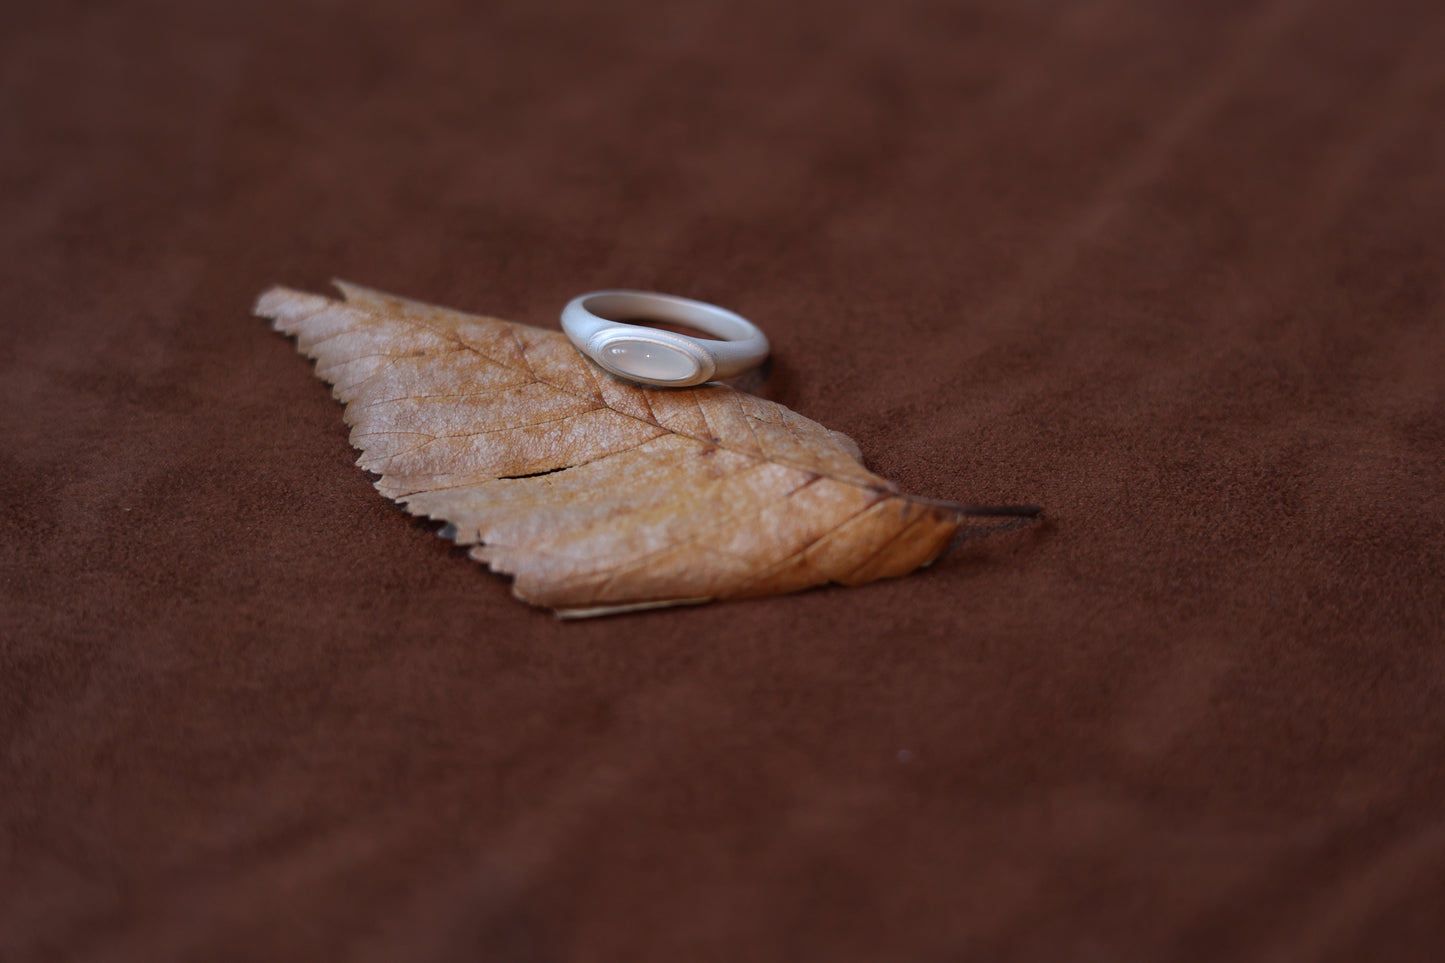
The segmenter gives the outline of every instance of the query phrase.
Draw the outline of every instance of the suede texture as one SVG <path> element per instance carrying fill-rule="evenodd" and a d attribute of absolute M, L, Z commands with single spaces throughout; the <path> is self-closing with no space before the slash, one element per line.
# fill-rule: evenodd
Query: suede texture
<path fill-rule="evenodd" d="M 3 13 L 0 290 L 0 960 L 1330 961 L 1439 959 L 1445 936 L 1445 12 L 1437 0 L 1245 0 L 903 3 L 627 2 L 60 2 Z M 547 326 L 577 292 L 631 286 L 712 300 L 756 320 L 772 338 L 774 361 L 750 389 L 856 438 L 871 468 L 926 497 L 1045 505 L 1045 524 L 968 541 L 920 574 L 863 587 L 566 624 L 512 599 L 508 585 L 373 490 L 327 389 L 289 342 L 249 313 L 255 295 L 275 282 L 323 292 L 332 276 L 464 310 Z"/>

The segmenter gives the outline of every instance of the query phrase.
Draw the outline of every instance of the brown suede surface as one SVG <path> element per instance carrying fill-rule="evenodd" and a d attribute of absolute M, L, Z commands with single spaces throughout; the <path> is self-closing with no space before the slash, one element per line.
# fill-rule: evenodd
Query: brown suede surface
<path fill-rule="evenodd" d="M 1440 959 L 1445 933 L 1445 15 L 1438 0 L 1249 0 L 914 3 L 633 2 L 56 2 L 1 13 L 0 286 L 0 960 L 1329 961 Z M 930 569 L 895 582 L 571 624 L 511 599 L 508 585 L 377 494 L 354 461 L 339 407 L 291 344 L 249 313 L 254 296 L 275 282 L 323 292 L 333 275 L 431 302 L 551 327 L 568 297 L 599 286 L 654 289 L 713 300 L 759 321 L 776 351 L 759 393 L 857 438 L 871 467 L 923 496 L 1045 505 L 1045 526 L 969 542 Z"/>

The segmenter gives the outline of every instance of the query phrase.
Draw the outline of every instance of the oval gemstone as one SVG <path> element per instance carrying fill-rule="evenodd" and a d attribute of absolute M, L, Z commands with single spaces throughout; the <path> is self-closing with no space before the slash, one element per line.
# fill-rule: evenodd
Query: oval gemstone
<path fill-rule="evenodd" d="M 651 342 L 620 340 L 607 344 L 602 353 L 608 364 L 620 372 L 641 378 L 660 381 L 681 381 L 695 376 L 700 370 L 698 363 L 689 355 L 679 350 Z"/>

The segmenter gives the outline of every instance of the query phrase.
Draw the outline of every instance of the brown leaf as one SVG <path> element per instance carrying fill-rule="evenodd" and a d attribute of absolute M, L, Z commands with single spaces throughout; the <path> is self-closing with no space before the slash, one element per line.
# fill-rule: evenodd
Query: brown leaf
<path fill-rule="evenodd" d="M 892 484 L 865 469 L 855 442 L 780 405 L 717 384 L 688 389 L 647 389 L 616 379 L 578 353 L 561 333 L 443 309 L 339 282 L 345 301 L 278 287 L 263 293 L 254 310 L 296 340 L 345 405 L 359 466 L 381 475 L 375 487 L 411 512 L 448 522 L 447 534 L 494 570 L 515 576 L 515 595 L 568 616 L 789 592 L 828 582 L 852 585 L 905 574 L 933 560 L 950 542 L 970 509 L 901 495 Z"/>

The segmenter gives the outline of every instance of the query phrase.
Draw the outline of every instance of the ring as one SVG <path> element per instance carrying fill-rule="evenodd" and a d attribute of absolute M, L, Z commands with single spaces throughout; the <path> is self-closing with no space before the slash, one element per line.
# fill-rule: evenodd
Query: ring
<path fill-rule="evenodd" d="M 712 304 L 671 295 L 631 290 L 604 290 L 582 294 L 568 303 L 561 314 L 561 327 L 575 347 L 606 370 L 628 380 L 656 387 L 688 387 L 716 379 L 733 377 L 761 363 L 769 355 L 769 341 L 760 329 L 740 315 Z M 619 318 L 635 319 L 685 325 L 724 340 L 705 341 L 673 332 L 627 323 Z"/>

